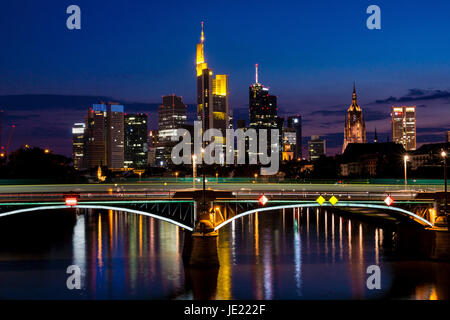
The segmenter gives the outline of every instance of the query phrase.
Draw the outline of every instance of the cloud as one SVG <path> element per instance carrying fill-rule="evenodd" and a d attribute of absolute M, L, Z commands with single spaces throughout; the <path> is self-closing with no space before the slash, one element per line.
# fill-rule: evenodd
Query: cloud
<path fill-rule="evenodd" d="M 444 90 L 431 90 L 413 89 L 409 89 L 407 94 L 403 96 L 398 98 L 392 96 L 385 99 L 377 100 L 371 104 L 391 104 L 417 101 L 428 100 L 446 99 L 450 100 L 450 91 Z"/>

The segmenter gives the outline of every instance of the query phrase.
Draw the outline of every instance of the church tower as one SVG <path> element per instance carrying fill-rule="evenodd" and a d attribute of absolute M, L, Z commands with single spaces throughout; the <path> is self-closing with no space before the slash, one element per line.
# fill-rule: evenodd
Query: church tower
<path fill-rule="evenodd" d="M 364 115 L 361 108 L 357 103 L 357 98 L 355 84 L 354 82 L 352 99 L 352 103 L 348 109 L 345 121 L 344 142 L 342 152 L 344 152 L 346 148 L 349 143 L 366 143 L 366 129 L 365 124 Z"/>

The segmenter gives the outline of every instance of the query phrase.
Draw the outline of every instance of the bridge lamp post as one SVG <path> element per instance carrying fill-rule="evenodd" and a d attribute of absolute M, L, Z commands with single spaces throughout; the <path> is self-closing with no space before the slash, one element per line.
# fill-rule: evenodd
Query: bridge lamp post
<path fill-rule="evenodd" d="M 257 180 L 258 175 L 256 172 L 254 175 L 255 181 L 256 184 Z"/>
<path fill-rule="evenodd" d="M 179 172 L 175 172 L 176 182 L 177 184 Z"/>
<path fill-rule="evenodd" d="M 206 184 L 205 171 L 204 158 L 204 154 L 205 150 L 203 147 L 201 150 L 202 157 L 202 161 L 201 163 L 202 167 L 203 183 L 203 210 L 207 211 L 206 210 Z"/>
<path fill-rule="evenodd" d="M 409 156 L 408 155 L 404 155 L 404 178 L 405 192 L 407 189 L 407 162 L 409 158 Z"/>
<path fill-rule="evenodd" d="M 193 189 L 195 189 L 195 185 L 196 173 L 196 158 L 197 158 L 195 154 L 192 156 L 193 164 Z"/>
<path fill-rule="evenodd" d="M 447 166 L 446 162 L 447 154 L 444 150 L 443 152 L 442 150 L 441 155 L 443 157 L 444 173 L 444 202 L 445 200 L 444 206 L 445 214 L 447 218 L 447 223 L 449 227 L 449 231 L 450 229 L 450 225 L 449 216 L 447 212 Z"/>

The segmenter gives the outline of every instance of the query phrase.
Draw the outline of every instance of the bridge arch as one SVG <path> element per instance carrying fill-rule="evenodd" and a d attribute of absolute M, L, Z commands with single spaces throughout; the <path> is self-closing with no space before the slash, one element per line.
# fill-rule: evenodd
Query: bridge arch
<path fill-rule="evenodd" d="M 28 208 L 23 208 L 6 212 L 0 214 L 0 218 L 6 216 L 22 213 L 28 212 L 48 210 L 65 209 L 77 208 L 84 209 L 91 209 L 110 210 L 127 212 L 146 216 L 170 223 L 186 229 L 193 232 L 193 228 L 177 221 L 161 216 L 143 211 L 126 208 L 116 207 L 101 205 L 77 205 L 73 206 L 59 205 L 50 205 L 48 206 L 43 206 Z"/>
<path fill-rule="evenodd" d="M 295 208 L 328 207 L 356 208 L 367 208 L 380 209 L 390 211 L 398 212 L 406 215 L 411 217 L 418 223 L 424 224 L 431 227 L 434 226 L 429 221 L 407 210 L 401 208 L 382 205 L 372 204 L 366 203 L 362 203 L 340 202 L 333 205 L 326 203 L 321 205 L 317 203 L 312 202 L 310 203 L 305 203 L 295 204 L 283 205 L 268 207 L 259 208 L 246 211 L 236 215 L 231 218 L 224 221 L 216 226 L 214 230 L 218 230 L 226 225 L 231 222 L 239 218 L 258 212 L 271 211 L 275 210 Z"/>

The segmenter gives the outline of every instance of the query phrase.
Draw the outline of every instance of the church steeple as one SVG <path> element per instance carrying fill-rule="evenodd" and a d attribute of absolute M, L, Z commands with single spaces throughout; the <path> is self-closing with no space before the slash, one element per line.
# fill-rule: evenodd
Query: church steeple
<path fill-rule="evenodd" d="M 358 104 L 357 103 L 357 98 L 356 89 L 355 80 L 353 86 L 352 103 L 349 108 L 349 111 L 356 110 L 356 111 L 360 111 L 360 108 Z"/>

